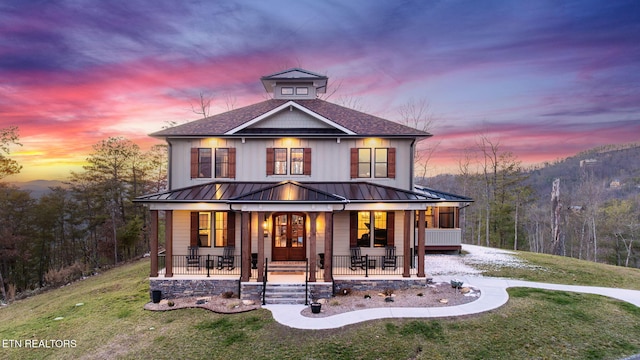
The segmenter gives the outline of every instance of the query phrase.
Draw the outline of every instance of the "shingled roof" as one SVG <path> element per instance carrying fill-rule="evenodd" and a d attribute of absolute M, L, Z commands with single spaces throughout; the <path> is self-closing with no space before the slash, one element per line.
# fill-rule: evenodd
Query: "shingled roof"
<path fill-rule="evenodd" d="M 170 128 L 149 134 L 154 137 L 172 137 L 231 136 L 235 135 L 227 133 L 287 103 L 292 102 L 355 133 L 350 136 L 363 137 L 389 136 L 396 137 L 413 137 L 422 138 L 431 136 L 431 134 L 378 117 L 318 99 L 304 100 L 271 99 L 258 103 Z M 243 131 L 242 134 L 234 134 L 243 137 L 250 136 L 251 132 Z"/>

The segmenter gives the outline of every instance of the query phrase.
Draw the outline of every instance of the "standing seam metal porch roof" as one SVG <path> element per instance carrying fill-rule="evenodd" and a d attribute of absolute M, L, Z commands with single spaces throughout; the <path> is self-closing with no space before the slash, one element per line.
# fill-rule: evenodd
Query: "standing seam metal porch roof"
<path fill-rule="evenodd" d="M 365 182 L 307 182 L 283 181 L 281 182 L 213 182 L 139 197 L 134 201 L 144 203 L 168 203 L 175 202 L 186 203 L 209 202 L 234 203 L 319 203 L 382 202 L 439 202 L 445 200 L 441 197 Z"/>

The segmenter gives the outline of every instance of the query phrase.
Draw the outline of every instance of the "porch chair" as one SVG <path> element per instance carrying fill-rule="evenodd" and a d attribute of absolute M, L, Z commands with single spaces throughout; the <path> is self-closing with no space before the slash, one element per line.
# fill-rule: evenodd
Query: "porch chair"
<path fill-rule="evenodd" d="M 358 267 L 362 268 L 360 269 L 365 269 L 366 265 L 366 257 L 361 255 L 361 252 L 360 247 L 351 247 L 350 250 L 351 255 L 350 258 L 350 268 L 353 272 Z"/>
<path fill-rule="evenodd" d="M 383 256 L 382 263 L 382 270 L 385 270 L 385 267 L 389 267 L 393 266 L 393 268 L 394 272 L 397 268 L 397 264 L 396 247 L 394 246 L 386 246 L 385 249 L 385 255 Z"/>
<path fill-rule="evenodd" d="M 234 263 L 234 247 L 232 246 L 226 246 L 223 251 L 223 255 L 219 255 L 218 258 L 218 264 L 217 269 L 221 270 L 222 268 L 227 267 L 227 270 L 232 270 L 235 268 Z"/>
<path fill-rule="evenodd" d="M 191 247 L 192 246 L 188 247 L 188 251 L 189 255 L 186 256 L 187 264 L 187 271 L 192 267 L 197 267 L 199 271 L 200 269 L 200 264 L 198 251 L 199 249 L 197 246 Z"/>

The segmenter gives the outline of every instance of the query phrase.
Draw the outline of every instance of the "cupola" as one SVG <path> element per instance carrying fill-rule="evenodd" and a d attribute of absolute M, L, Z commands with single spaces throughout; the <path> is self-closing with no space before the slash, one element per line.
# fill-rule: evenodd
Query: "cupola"
<path fill-rule="evenodd" d="M 306 99 L 315 99 L 320 94 L 326 92 L 328 77 L 306 70 L 298 68 L 293 68 L 287 70 L 262 77 L 261 80 L 266 91 L 273 94 L 273 99 L 289 99 L 293 100 Z"/>

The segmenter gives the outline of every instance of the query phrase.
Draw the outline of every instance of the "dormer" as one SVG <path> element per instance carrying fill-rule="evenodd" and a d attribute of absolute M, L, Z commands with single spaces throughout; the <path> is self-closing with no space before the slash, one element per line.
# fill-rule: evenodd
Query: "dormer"
<path fill-rule="evenodd" d="M 298 68 L 293 68 L 287 70 L 262 77 L 261 80 L 266 91 L 272 94 L 274 99 L 287 99 L 291 100 L 310 99 L 315 99 L 320 94 L 326 92 L 328 77 L 306 70 Z"/>

